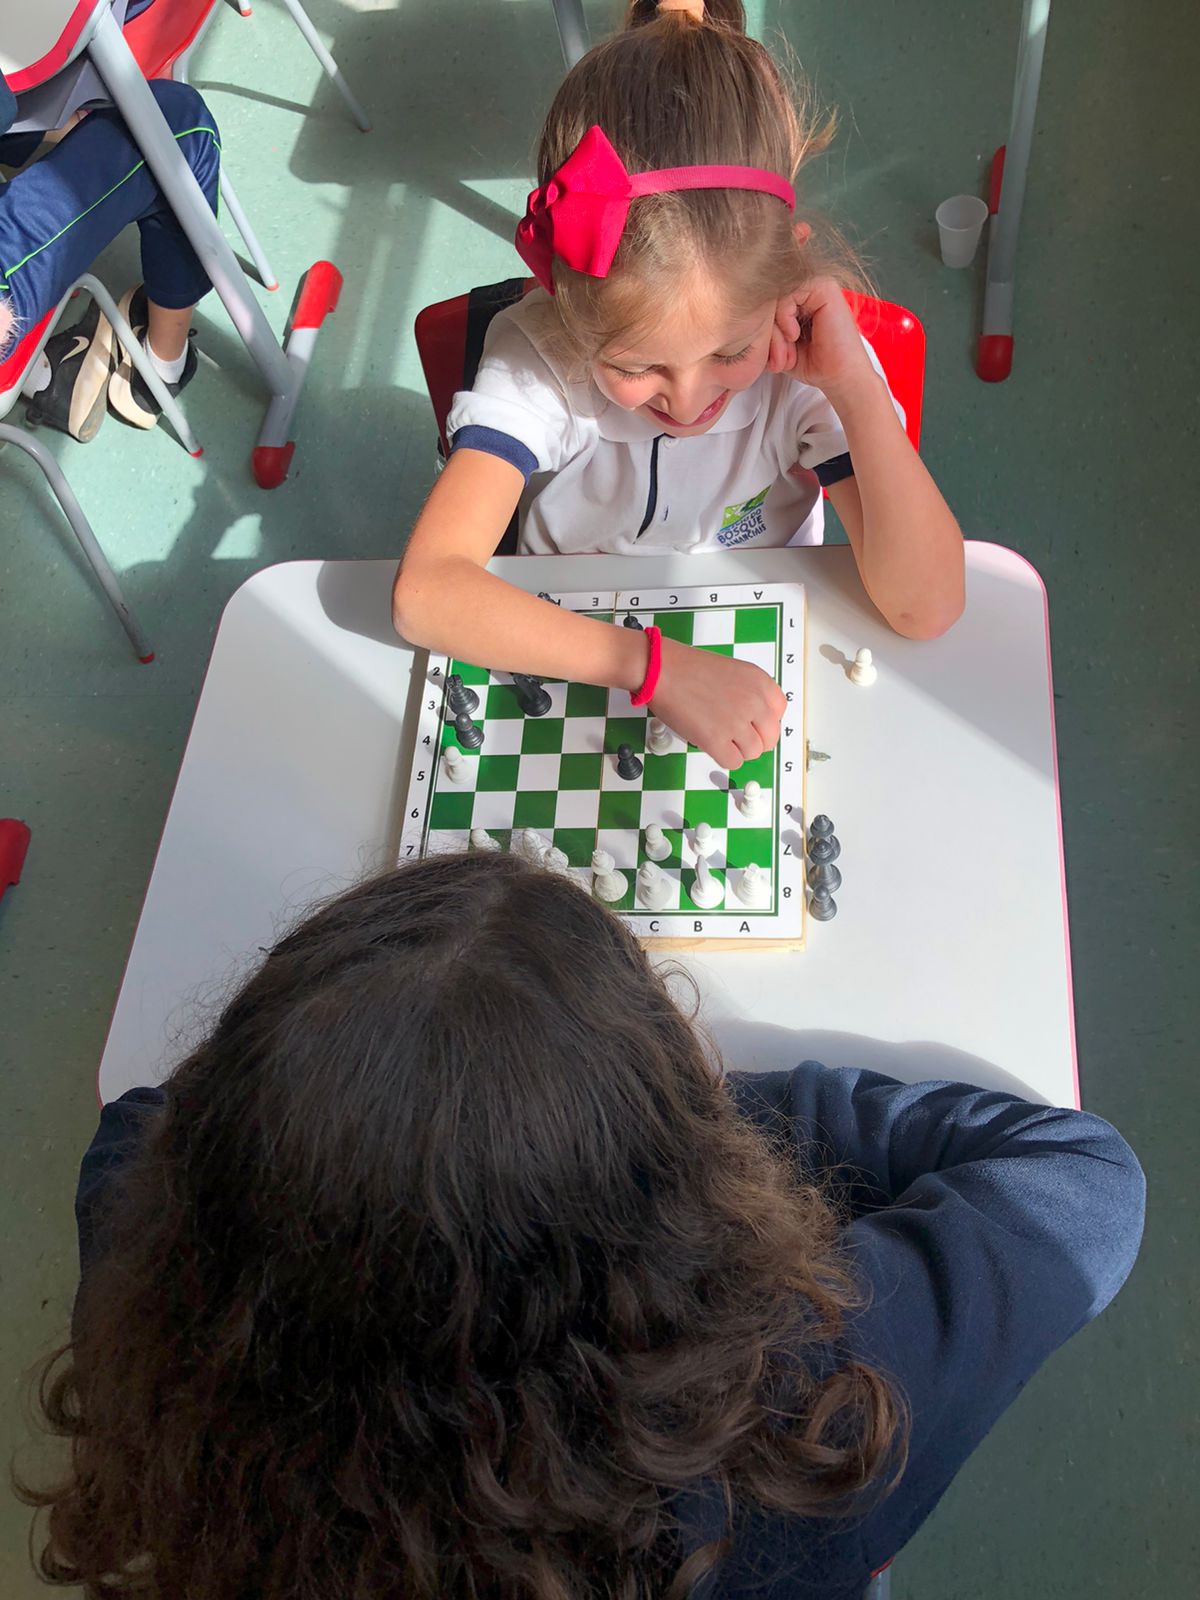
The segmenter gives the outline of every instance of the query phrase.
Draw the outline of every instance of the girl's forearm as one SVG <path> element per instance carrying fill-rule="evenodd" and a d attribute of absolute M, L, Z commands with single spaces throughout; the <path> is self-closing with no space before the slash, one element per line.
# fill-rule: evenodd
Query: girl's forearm
<path fill-rule="evenodd" d="M 397 630 L 412 643 L 489 669 L 636 690 L 644 680 L 649 650 L 643 633 L 584 617 L 516 587 L 463 556 L 447 556 L 414 571 L 406 563 L 403 582 L 394 591 L 393 614 Z"/>
<path fill-rule="evenodd" d="M 846 392 L 830 397 L 845 431 L 862 509 L 861 547 L 856 551 L 865 588 L 895 631 L 911 637 L 934 637 L 946 630 L 961 614 L 964 598 L 964 557 L 961 531 L 937 487 L 899 423 L 884 384 L 873 375 Z"/>

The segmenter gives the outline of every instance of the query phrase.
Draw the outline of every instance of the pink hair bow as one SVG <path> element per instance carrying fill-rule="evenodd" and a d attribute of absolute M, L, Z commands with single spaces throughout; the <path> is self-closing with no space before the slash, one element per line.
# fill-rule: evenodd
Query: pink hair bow
<path fill-rule="evenodd" d="M 772 194 L 794 210 L 794 188 L 780 175 L 752 167 L 713 165 L 664 169 L 631 175 L 600 126 L 593 126 L 547 183 L 533 190 L 516 234 L 516 249 L 542 286 L 554 294 L 552 266 L 556 256 L 573 269 L 595 277 L 606 277 L 618 248 L 632 199 L 649 194 L 701 188 L 737 188 Z"/>

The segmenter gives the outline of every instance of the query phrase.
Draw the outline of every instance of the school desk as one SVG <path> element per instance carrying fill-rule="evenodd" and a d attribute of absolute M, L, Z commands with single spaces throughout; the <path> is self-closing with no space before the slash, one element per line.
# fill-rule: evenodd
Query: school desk
<path fill-rule="evenodd" d="M 729 1063 L 766 1069 L 806 1059 L 876 1068 L 908 1080 L 945 1076 L 1014 1090 L 1053 1104 L 1079 1103 L 1045 588 L 1019 555 L 991 543 L 967 543 L 967 610 L 943 639 L 913 643 L 891 633 L 869 606 L 846 546 L 625 560 L 599 556 L 499 558 L 492 569 L 532 591 L 798 580 L 807 587 L 807 731 L 811 747 L 829 756 L 808 769 L 808 811 L 832 817 L 842 844 L 837 919 L 808 927 L 807 949 L 673 953 L 699 986 L 702 1014 Z M 424 657 L 394 635 L 390 618 L 391 561 L 278 564 L 253 576 L 231 597 L 219 629 L 99 1070 L 102 1099 L 161 1078 L 203 1028 L 229 987 L 306 907 L 395 859 L 424 679 Z M 863 645 L 872 649 L 878 680 L 867 689 L 850 682 L 847 665 Z"/>

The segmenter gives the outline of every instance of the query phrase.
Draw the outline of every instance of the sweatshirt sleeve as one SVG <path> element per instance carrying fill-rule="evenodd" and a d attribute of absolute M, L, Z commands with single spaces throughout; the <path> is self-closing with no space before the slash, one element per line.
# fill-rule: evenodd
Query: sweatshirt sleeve
<path fill-rule="evenodd" d="M 794 1151 L 802 1172 L 833 1174 L 850 1209 L 843 1243 L 863 1287 L 866 1302 L 847 1326 L 846 1353 L 889 1375 L 911 1414 L 908 1463 L 898 1487 L 860 1524 L 865 1561 L 876 1566 L 892 1557 L 931 1511 L 963 1462 L 1047 1357 L 1110 1302 L 1134 1266 L 1144 1220 L 1145 1182 L 1135 1155 L 1114 1128 L 1091 1114 L 1030 1103 L 1013 1096 L 942 1081 L 905 1085 L 868 1071 L 827 1069 L 809 1061 L 790 1072 L 738 1077 L 731 1084 L 739 1108 Z"/>
<path fill-rule="evenodd" d="M 164 1092 L 155 1086 L 129 1090 L 118 1099 L 103 1106 L 97 1131 L 82 1159 L 75 1203 L 81 1274 L 83 1280 L 95 1256 L 97 1225 L 106 1195 L 119 1172 L 137 1152 L 143 1140 L 161 1115 L 165 1100 Z"/>

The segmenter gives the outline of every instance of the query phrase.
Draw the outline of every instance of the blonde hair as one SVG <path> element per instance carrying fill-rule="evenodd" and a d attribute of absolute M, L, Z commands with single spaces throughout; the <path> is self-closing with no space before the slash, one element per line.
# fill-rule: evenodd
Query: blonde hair
<path fill-rule="evenodd" d="M 630 172 L 702 164 L 746 165 L 779 174 L 794 183 L 801 166 L 828 146 L 835 131 L 835 118 L 817 113 L 802 88 L 790 89 L 764 46 L 746 36 L 742 0 L 712 0 L 686 8 L 661 9 L 655 0 L 630 0 L 624 30 L 590 51 L 567 75 L 549 111 L 538 151 L 538 180 L 545 185 L 591 126 L 599 124 Z M 793 214 L 775 197 L 750 191 L 716 189 L 674 192 L 635 198 L 609 276 L 600 279 L 575 271 L 556 258 L 553 267 L 556 303 L 566 341 L 577 358 L 589 360 L 612 341 L 638 337 L 654 325 L 659 309 L 678 296 L 681 275 L 698 268 L 718 279 L 734 313 L 740 316 L 824 273 L 853 284 L 858 278 L 852 258 L 837 233 L 821 223 L 798 239 Z"/>

